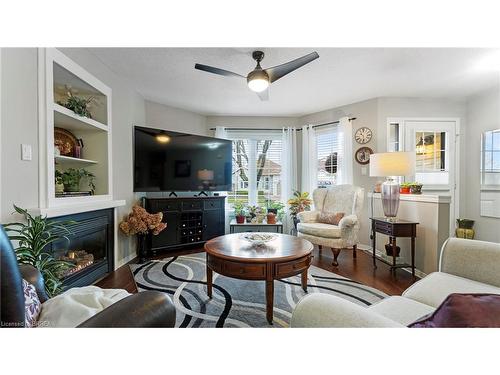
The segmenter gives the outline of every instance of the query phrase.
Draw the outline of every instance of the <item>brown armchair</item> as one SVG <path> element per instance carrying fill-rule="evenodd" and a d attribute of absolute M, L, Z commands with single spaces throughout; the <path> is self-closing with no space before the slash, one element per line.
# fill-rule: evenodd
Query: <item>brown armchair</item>
<path fill-rule="evenodd" d="M 174 305 L 168 295 L 162 292 L 154 291 L 145 291 L 127 297 L 113 304 L 82 323 L 77 327 L 120 327 L 124 328 L 131 327 L 173 327 L 175 323 L 176 313 Z M 24 295 L 22 285 L 23 278 L 35 287 L 43 309 L 43 302 L 47 301 L 49 297 L 45 294 L 43 277 L 37 269 L 29 265 L 18 265 L 16 256 L 11 244 L 2 226 L 0 226 L 0 255 L 1 259 L 0 270 L 1 317 L 0 322 L 1 327 L 25 327 L 25 316 Z"/>

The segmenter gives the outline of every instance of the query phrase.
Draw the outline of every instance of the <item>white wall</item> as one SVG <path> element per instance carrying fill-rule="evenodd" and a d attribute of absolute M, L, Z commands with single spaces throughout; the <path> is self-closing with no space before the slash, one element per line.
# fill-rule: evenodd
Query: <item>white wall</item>
<path fill-rule="evenodd" d="M 280 129 L 284 127 L 294 127 L 298 125 L 298 119 L 294 117 L 277 117 L 255 116 L 254 117 L 248 116 L 207 116 L 207 129 L 219 126 L 241 128 L 263 128 Z"/>
<path fill-rule="evenodd" d="M 480 93 L 468 99 L 467 104 L 467 124 L 465 136 L 467 140 L 467 147 L 464 152 L 465 156 L 466 179 L 464 179 L 466 196 L 464 217 L 475 220 L 476 239 L 496 242 L 500 242 L 500 218 L 484 217 L 480 216 L 480 166 L 481 134 L 486 131 L 500 129 L 500 84 L 488 90 Z"/>
<path fill-rule="evenodd" d="M 2 110 L 1 151 L 1 203 L 0 222 L 12 221 L 13 203 L 25 208 L 38 207 L 38 128 L 37 95 L 37 49 L 29 48 L 15 49 L 5 48 L 2 51 L 1 81 L 2 89 L 1 106 Z M 22 143 L 32 145 L 33 161 L 21 161 L 21 147 Z"/>

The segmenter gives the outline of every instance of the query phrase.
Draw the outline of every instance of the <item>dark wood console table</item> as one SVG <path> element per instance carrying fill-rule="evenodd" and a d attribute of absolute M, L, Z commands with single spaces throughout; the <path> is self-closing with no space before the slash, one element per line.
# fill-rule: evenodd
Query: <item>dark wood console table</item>
<path fill-rule="evenodd" d="M 377 268 L 376 263 L 376 259 L 390 266 L 392 271 L 398 268 L 412 268 L 412 275 L 415 276 L 415 249 L 416 229 L 418 222 L 407 221 L 400 219 L 396 219 L 390 220 L 386 218 L 370 218 L 372 222 L 372 250 L 373 264 L 374 268 Z M 411 264 L 405 263 L 397 263 L 396 258 L 396 237 L 407 237 L 411 238 Z M 389 242 L 392 246 L 392 262 L 387 261 L 387 260 L 376 255 L 376 233 L 380 233 L 389 236 Z"/>

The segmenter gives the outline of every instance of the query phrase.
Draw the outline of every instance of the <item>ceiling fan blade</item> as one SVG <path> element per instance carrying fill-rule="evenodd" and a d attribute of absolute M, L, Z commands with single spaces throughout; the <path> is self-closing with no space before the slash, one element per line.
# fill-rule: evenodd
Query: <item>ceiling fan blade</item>
<path fill-rule="evenodd" d="M 269 87 L 265 90 L 260 92 L 256 92 L 256 93 L 259 97 L 261 101 L 268 101 L 269 99 Z"/>
<path fill-rule="evenodd" d="M 317 52 L 312 52 L 312 53 L 298 58 L 289 62 L 273 67 L 265 69 L 264 70 L 268 75 L 271 83 L 274 82 L 284 76 L 320 57 Z"/>
<path fill-rule="evenodd" d="M 196 63 L 195 65 L 195 69 L 201 70 L 207 72 L 224 76 L 234 76 L 243 78 L 247 78 L 246 77 L 236 73 L 226 70 L 206 65 Z"/>

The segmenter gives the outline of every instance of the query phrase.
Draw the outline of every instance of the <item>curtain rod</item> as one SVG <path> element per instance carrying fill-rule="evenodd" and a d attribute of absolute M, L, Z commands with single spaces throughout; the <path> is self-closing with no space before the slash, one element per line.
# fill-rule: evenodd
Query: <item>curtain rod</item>
<path fill-rule="evenodd" d="M 273 128 L 224 128 L 227 130 L 240 130 L 244 131 L 257 130 L 264 130 L 266 131 L 279 130 L 281 129 Z M 339 123 L 339 121 L 332 121 L 334 122 L 330 122 L 313 125 L 313 128 L 325 126 Z M 354 118 L 349 118 L 349 122 L 350 121 L 356 120 L 356 117 L 352 117 Z M 301 131 L 303 129 L 299 128 L 298 127 L 297 131 Z M 216 128 L 211 128 L 208 130 L 216 130 Z"/>

